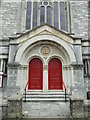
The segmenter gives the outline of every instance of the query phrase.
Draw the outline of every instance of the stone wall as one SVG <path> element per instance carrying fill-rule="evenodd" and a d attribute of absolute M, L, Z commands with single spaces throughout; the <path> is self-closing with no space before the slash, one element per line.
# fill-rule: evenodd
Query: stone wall
<path fill-rule="evenodd" d="M 4 37 L 8 36 L 7 37 L 12 35 L 13 34 L 20 32 L 19 33 L 21 32 L 21 18 L 22 8 L 22 4 L 21 0 L 16 1 L 12 0 L 2 0 L 1 5 L 1 12 L 0 10 L 1 17 L 0 22 L 1 24 L 0 25 L 1 29 L 0 34 L 0 38 Z"/>
<path fill-rule="evenodd" d="M 71 19 L 71 32 L 72 32 L 79 36 L 83 37 L 83 39 L 88 39 L 88 1 L 83 1 L 85 0 L 81 1 L 82 0 L 78 1 L 72 0 L 70 1 L 70 5 Z"/>
<path fill-rule="evenodd" d="M 19 93 L 20 89 L 19 86 L 16 85 L 16 83 L 18 71 L 19 64 L 14 63 L 12 64 L 8 64 L 8 68 L 7 77 L 7 85 L 4 89 L 3 96 L 4 94 L 4 98 L 7 98 L 7 96 L 10 96 L 14 94 L 15 93 Z"/>
<path fill-rule="evenodd" d="M 1 37 L 9 36 L 15 33 L 19 33 L 23 31 L 24 29 L 25 31 L 25 23 L 26 17 L 25 19 L 26 13 L 26 4 L 25 0 L 15 0 L 17 1 L 11 0 L 2 0 L 2 2 L 0 2 L 0 6 L 1 8 L 0 13 L 1 15 L 0 24 L 1 22 L 0 27 L 1 27 L 0 36 Z M 71 32 L 73 32 L 77 35 L 83 36 L 83 38 L 87 39 L 88 37 L 88 2 L 86 1 L 76 1 L 71 0 L 70 3 L 70 9 L 71 25 Z M 5 29 L 9 28 L 8 29 L 8 30 Z"/>
<path fill-rule="evenodd" d="M 84 109 L 85 113 L 83 114 L 85 114 L 85 118 L 90 118 L 90 100 L 84 100 Z"/>
<path fill-rule="evenodd" d="M 79 96 L 80 97 L 70 96 L 70 113 L 72 117 L 73 118 L 77 119 L 75 118 L 82 118 L 80 119 L 85 118 L 85 120 L 87 120 L 87 118 L 90 118 L 90 100 L 83 100 L 83 98 Z"/>
<path fill-rule="evenodd" d="M 6 119 L 7 118 L 12 119 L 10 118 L 15 119 L 23 117 L 22 116 L 22 96 L 19 94 L 15 94 L 13 95 L 7 98 L 9 99 L 6 101 L 4 99 L 2 106 L 2 119 Z"/>

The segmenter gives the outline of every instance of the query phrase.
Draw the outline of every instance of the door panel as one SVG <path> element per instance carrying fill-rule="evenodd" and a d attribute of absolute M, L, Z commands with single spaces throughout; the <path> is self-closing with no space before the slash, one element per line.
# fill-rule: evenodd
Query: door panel
<path fill-rule="evenodd" d="M 29 84 L 28 89 L 31 90 L 42 90 L 43 88 L 43 84 L 42 86 L 43 82 L 43 65 L 41 60 L 37 58 L 33 59 L 29 62 Z"/>
<path fill-rule="evenodd" d="M 50 60 L 48 66 L 48 89 L 51 90 L 62 90 L 63 89 L 62 84 L 62 64 L 60 60 L 56 58 L 54 58 Z"/>

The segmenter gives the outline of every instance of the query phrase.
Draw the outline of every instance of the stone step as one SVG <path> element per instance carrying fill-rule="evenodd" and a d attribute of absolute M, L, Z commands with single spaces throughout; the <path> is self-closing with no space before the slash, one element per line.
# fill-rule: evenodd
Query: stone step
<path fill-rule="evenodd" d="M 64 98 L 64 96 L 65 98 L 65 94 L 55 94 L 57 95 L 53 94 L 28 94 L 27 92 L 26 97 L 37 98 Z M 67 95 L 66 95 L 67 98 L 69 96 Z M 25 94 L 24 95 L 25 97 Z"/>
<path fill-rule="evenodd" d="M 66 101 L 65 100 L 65 98 L 42 98 L 44 99 L 40 98 L 26 98 L 26 102 L 46 102 L 44 101 L 49 102 L 58 102 L 56 101 L 60 102 L 66 102 L 69 101 L 69 99 L 66 99 Z M 22 100 L 25 101 L 25 98 Z"/>
<path fill-rule="evenodd" d="M 35 95 L 65 95 L 65 92 L 64 91 L 56 92 L 49 92 L 45 93 L 43 92 L 39 92 L 33 91 L 35 92 L 29 91 L 27 91 L 26 94 Z M 25 93 L 24 92 L 24 94 L 25 94 Z M 67 95 L 68 95 L 68 94 L 67 93 Z"/>
<path fill-rule="evenodd" d="M 46 93 L 40 92 L 28 92 L 27 90 L 26 97 L 26 101 L 29 101 L 27 102 L 31 101 L 35 102 L 35 101 L 39 102 L 40 101 L 53 101 L 51 102 L 56 101 L 65 101 L 65 93 L 63 92 L 57 93 L 59 92 L 50 92 Z M 69 101 L 69 98 L 67 93 L 66 96 L 66 100 Z M 23 101 L 25 101 L 25 93 L 23 96 Z"/>

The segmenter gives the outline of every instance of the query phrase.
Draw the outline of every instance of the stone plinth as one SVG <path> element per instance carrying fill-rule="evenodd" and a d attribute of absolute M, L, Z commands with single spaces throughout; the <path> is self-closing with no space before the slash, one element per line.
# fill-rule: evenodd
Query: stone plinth
<path fill-rule="evenodd" d="M 90 118 L 90 100 L 84 100 L 84 106 L 85 118 Z"/>
<path fill-rule="evenodd" d="M 7 100 L 3 100 L 2 98 L 2 102 L 0 107 L 2 107 L 2 118 L 7 118 L 8 112 L 8 101 Z"/>
<path fill-rule="evenodd" d="M 8 98 L 8 118 L 21 118 L 22 112 L 22 96 L 19 94 L 14 94 L 16 95 L 12 95 L 12 96 Z"/>
<path fill-rule="evenodd" d="M 71 96 L 70 99 L 70 112 L 72 117 L 75 118 L 84 118 L 84 105 L 83 98 L 79 96 L 80 97 L 75 96 L 77 97 L 74 96 Z"/>

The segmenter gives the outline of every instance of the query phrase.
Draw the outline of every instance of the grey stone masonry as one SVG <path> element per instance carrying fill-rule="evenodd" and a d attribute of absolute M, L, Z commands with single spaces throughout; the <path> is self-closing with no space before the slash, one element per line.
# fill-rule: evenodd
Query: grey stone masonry
<path fill-rule="evenodd" d="M 70 112 L 72 117 L 75 118 L 84 118 L 84 104 L 82 96 L 81 99 L 79 95 L 79 97 L 75 96 L 77 97 L 74 96 L 71 96 L 70 99 Z"/>
<path fill-rule="evenodd" d="M 8 75 L 7 86 L 12 86 L 10 87 L 15 86 L 16 86 L 17 75 L 18 71 L 19 65 L 18 63 L 12 63 L 8 64 Z"/>
<path fill-rule="evenodd" d="M 80 36 L 84 39 L 88 39 L 88 1 L 86 0 L 81 1 L 83 0 L 75 0 L 77 1 L 73 0 L 75 1 L 71 0 L 70 1 L 70 5 L 71 19 L 71 32 L 75 33 L 77 36 Z"/>
<path fill-rule="evenodd" d="M 84 108 L 85 118 L 90 118 L 90 100 L 84 100 Z"/>
<path fill-rule="evenodd" d="M 15 94 L 13 95 L 9 97 L 8 96 L 8 101 L 6 101 L 6 104 L 2 105 L 2 118 L 4 119 L 5 118 L 9 118 L 9 119 L 13 118 L 14 119 L 21 118 L 22 114 L 22 96 L 19 94 Z"/>
<path fill-rule="evenodd" d="M 86 95 L 86 89 L 84 85 L 84 81 L 83 72 L 83 68 L 82 64 L 77 64 L 79 65 L 72 65 L 73 67 L 74 76 L 74 80 L 72 82 L 72 89 L 71 87 L 72 91 L 72 95 L 74 95 L 77 96 L 75 95 L 79 96 L 79 95 L 83 97 L 85 100 L 87 96 Z"/>
<path fill-rule="evenodd" d="M 2 100 L 2 106 L 1 104 L 2 110 L 2 118 L 7 118 L 8 113 L 7 109 L 8 111 L 8 104 L 7 100 L 3 99 Z"/>
<path fill-rule="evenodd" d="M 12 96 L 8 98 L 8 118 L 21 118 L 22 114 L 22 96 L 19 94 L 15 94 L 17 95 L 12 95 Z"/>
<path fill-rule="evenodd" d="M 8 36 L 7 37 L 12 35 L 13 34 L 22 32 L 21 31 L 21 12 L 22 12 L 21 8 L 22 2 L 20 0 L 16 1 L 18 0 L 13 1 L 15 0 L 2 0 L 1 4 L 0 17 L 1 18 L 0 21 L 1 25 L 0 23 L 0 29 L 1 27 L 0 32 L 0 38 L 4 37 Z"/>

